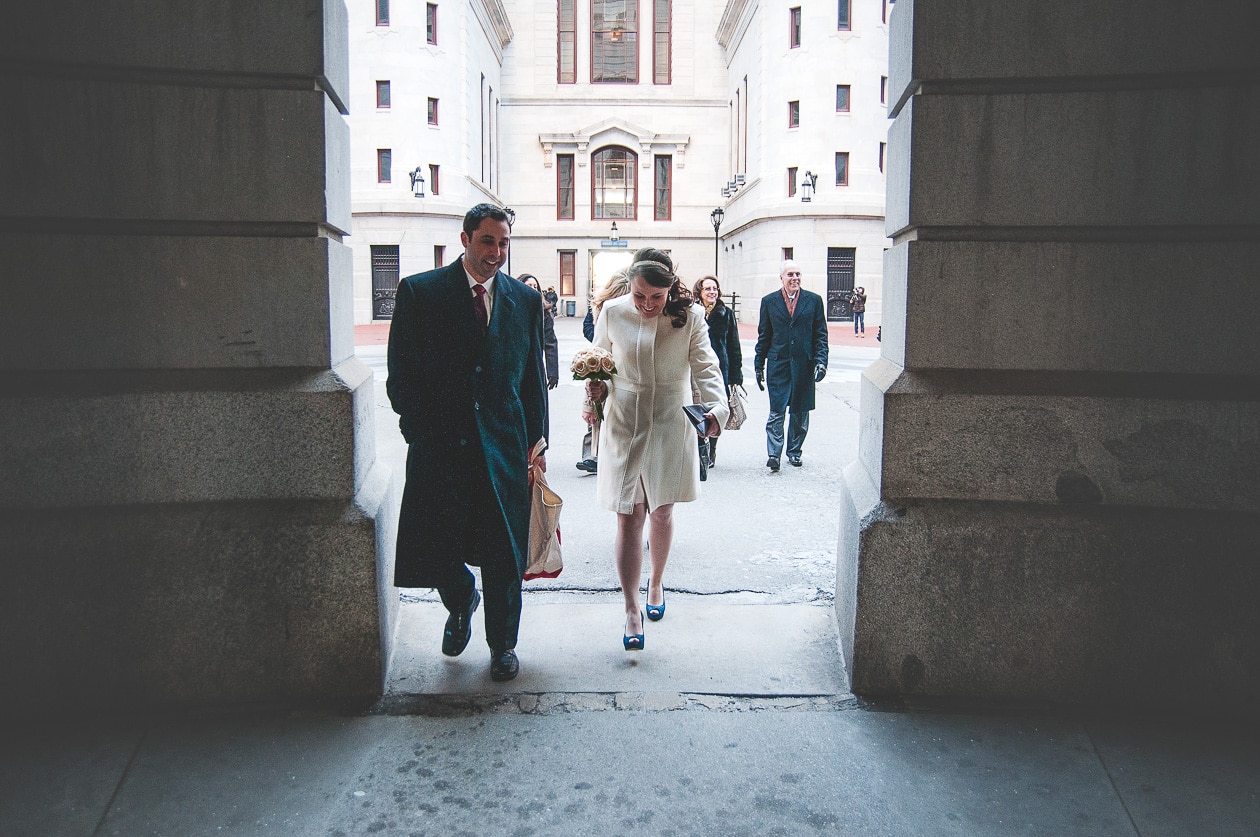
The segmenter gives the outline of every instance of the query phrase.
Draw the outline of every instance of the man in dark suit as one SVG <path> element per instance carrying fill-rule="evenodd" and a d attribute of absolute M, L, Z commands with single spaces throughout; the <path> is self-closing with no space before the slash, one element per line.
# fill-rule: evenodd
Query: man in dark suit
<path fill-rule="evenodd" d="M 502 208 L 480 203 L 465 215 L 461 240 L 465 251 L 458 263 L 406 278 L 399 283 L 389 343 L 387 391 L 409 449 L 396 552 L 395 585 L 399 587 L 435 587 L 449 613 L 442 643 L 442 653 L 454 657 L 465 649 L 471 634 L 471 617 L 482 600 L 467 564 L 480 566 L 485 600 L 485 624 L 493 680 L 511 680 L 520 670 L 515 651 L 521 611 L 521 582 L 527 560 L 530 505 L 528 470 L 532 447 L 547 435 L 547 398 L 542 346 L 544 312 L 539 293 L 499 271 L 506 258 L 511 232 Z"/>
<path fill-rule="evenodd" d="M 783 432 L 785 416 L 790 413 L 787 443 L 788 460 L 793 466 L 800 467 L 803 444 L 808 430 L 809 413 L 815 406 L 815 384 L 825 377 L 828 358 L 828 335 L 823 301 L 819 295 L 801 289 L 801 270 L 793 260 L 783 262 L 780 275 L 782 289 L 765 296 L 761 302 L 754 366 L 758 388 L 764 391 L 768 380 L 770 409 L 766 427 L 768 459 L 766 465 L 773 472 L 778 472 L 784 444 Z"/>

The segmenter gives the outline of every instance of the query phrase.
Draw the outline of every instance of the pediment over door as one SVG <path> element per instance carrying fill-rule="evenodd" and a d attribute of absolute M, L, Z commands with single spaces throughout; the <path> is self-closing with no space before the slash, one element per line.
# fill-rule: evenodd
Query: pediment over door
<path fill-rule="evenodd" d="M 691 138 L 686 134 L 660 134 L 617 118 L 610 118 L 570 133 L 539 134 L 539 141 L 543 150 L 545 167 L 552 167 L 555 154 L 574 154 L 579 166 L 587 166 L 591 147 L 597 149 L 607 146 L 623 146 L 638 152 L 641 168 L 651 168 L 653 154 L 673 155 L 675 168 L 685 168 L 685 154 Z"/>

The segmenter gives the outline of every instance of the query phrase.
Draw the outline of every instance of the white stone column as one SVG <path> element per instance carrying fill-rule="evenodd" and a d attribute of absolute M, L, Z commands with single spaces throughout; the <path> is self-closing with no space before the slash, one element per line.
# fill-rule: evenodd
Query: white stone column
<path fill-rule="evenodd" d="M 1260 689 L 1260 426 L 1260 234 L 1260 80 L 1255 49 L 1256 7 L 1245 0 L 1192 4 L 1070 2 L 1053 6 L 978 0 L 900 0 L 891 19 L 888 233 L 896 242 L 886 257 L 882 357 L 864 376 L 859 460 L 847 467 L 836 599 L 845 652 L 856 693 L 1216 707 L 1253 711 Z"/>
<path fill-rule="evenodd" d="M 0 307 L 0 462 L 0 541 L 6 554 L 0 620 L 7 698 L 25 705 L 212 702 L 265 699 L 336 699 L 379 694 L 396 595 L 389 585 L 394 521 L 388 469 L 375 461 L 372 373 L 353 356 L 351 254 L 341 238 L 349 230 L 346 13 L 342 1 L 103 3 L 76 0 L 56 7 L 32 3 L 10 11 L 0 41 L 6 105 L 0 124 L 0 259 L 6 272 Z"/>

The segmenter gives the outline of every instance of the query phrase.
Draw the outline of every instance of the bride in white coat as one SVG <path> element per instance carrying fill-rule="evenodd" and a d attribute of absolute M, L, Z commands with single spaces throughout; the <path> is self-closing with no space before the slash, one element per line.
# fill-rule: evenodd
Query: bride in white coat
<path fill-rule="evenodd" d="M 597 400 L 607 391 L 599 442 L 597 502 L 617 513 L 616 561 L 626 609 L 625 650 L 643 650 L 643 618 L 638 597 L 642 566 L 642 534 L 645 521 L 650 521 L 648 537 L 651 565 L 647 602 L 648 616 L 655 621 L 664 616 L 663 574 L 673 538 L 672 504 L 696 499 L 699 488 L 699 464 L 696 454 L 696 431 L 681 408 L 693 402 L 693 380 L 706 409 L 705 436 L 717 436 L 729 413 L 718 360 L 712 349 L 702 308 L 692 303 L 690 294 L 670 269 L 657 261 L 638 261 L 629 268 L 630 294 L 606 302 L 595 325 L 593 344 L 611 352 L 618 368 L 610 383 L 588 385 L 588 394 Z M 584 411 L 586 421 L 594 421 L 591 412 Z"/>

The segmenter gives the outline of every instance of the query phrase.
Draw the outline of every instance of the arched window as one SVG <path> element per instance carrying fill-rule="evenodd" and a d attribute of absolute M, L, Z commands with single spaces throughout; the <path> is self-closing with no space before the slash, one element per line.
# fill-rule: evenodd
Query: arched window
<path fill-rule="evenodd" d="M 592 219 L 637 219 L 637 155 L 626 148 L 613 146 L 599 150 L 592 157 Z"/>

